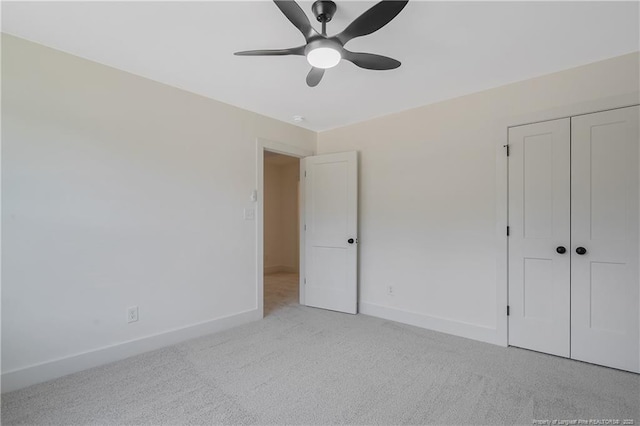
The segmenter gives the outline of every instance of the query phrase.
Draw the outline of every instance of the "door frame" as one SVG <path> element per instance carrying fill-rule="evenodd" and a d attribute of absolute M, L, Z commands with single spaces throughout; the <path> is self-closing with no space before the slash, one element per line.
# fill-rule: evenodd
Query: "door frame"
<path fill-rule="evenodd" d="M 505 147 L 508 143 L 508 136 L 509 128 L 535 123 L 622 108 L 638 105 L 640 100 L 640 92 L 636 92 L 583 102 L 570 104 L 560 107 L 507 117 L 496 121 L 494 129 L 495 134 L 496 170 L 496 266 L 497 270 L 496 297 L 496 344 L 503 346 L 509 346 L 508 319 L 506 313 L 506 308 L 508 304 L 508 238 L 506 234 L 508 223 L 508 161 Z"/>
<path fill-rule="evenodd" d="M 303 159 L 304 157 L 316 155 L 314 151 L 279 142 L 261 138 L 256 138 L 256 245 L 256 307 L 259 313 L 259 318 L 264 318 L 264 152 L 267 151 Z M 305 239 L 304 228 L 304 222 L 302 218 L 299 222 L 299 285 L 300 303 L 304 304 L 304 247 Z M 303 185 L 299 185 L 299 219 L 304 217 L 304 189 Z M 303 167 L 303 162 L 300 160 L 300 176 L 304 174 Z"/>

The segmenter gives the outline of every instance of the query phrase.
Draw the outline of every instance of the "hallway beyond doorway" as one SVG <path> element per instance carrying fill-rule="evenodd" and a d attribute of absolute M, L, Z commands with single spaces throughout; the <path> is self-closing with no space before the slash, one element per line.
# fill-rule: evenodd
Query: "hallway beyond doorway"
<path fill-rule="evenodd" d="M 264 275 L 264 313 L 265 317 L 290 305 L 298 305 L 299 297 L 299 275 L 296 273 L 281 272 L 277 273 Z"/>

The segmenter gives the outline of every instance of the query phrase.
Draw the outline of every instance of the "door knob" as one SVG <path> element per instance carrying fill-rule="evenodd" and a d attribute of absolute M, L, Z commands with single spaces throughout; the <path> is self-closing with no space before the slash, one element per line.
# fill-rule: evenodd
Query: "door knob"
<path fill-rule="evenodd" d="M 566 248 L 563 246 L 559 246 L 556 248 L 556 252 L 560 254 L 562 254 L 566 253 Z"/>
<path fill-rule="evenodd" d="M 583 255 L 587 253 L 587 250 L 583 247 L 579 247 L 576 249 L 576 253 L 579 255 Z"/>
<path fill-rule="evenodd" d="M 353 238 L 349 238 L 347 242 L 350 244 L 353 244 L 354 243 L 354 239 Z"/>

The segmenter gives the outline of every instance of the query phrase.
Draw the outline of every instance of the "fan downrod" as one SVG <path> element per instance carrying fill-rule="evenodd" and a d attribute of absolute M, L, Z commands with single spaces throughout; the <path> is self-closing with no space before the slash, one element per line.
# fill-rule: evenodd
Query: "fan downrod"
<path fill-rule="evenodd" d="M 316 18 L 318 22 L 325 23 L 330 22 L 337 8 L 335 2 L 328 0 L 318 0 L 313 3 L 312 7 L 312 11 Z"/>

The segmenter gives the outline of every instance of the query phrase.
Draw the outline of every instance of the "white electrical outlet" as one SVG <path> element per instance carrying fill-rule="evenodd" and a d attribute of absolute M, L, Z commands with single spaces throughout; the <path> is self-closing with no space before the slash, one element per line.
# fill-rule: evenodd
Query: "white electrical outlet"
<path fill-rule="evenodd" d="M 244 209 L 244 219 L 247 220 L 254 220 L 255 218 L 255 210 L 253 209 Z"/>
<path fill-rule="evenodd" d="M 127 319 L 128 323 L 137 322 L 138 320 L 138 306 L 134 306 L 127 309 Z"/>
<path fill-rule="evenodd" d="M 390 284 L 387 288 L 387 294 L 390 295 L 394 295 L 395 293 L 394 287 L 391 285 Z"/>

